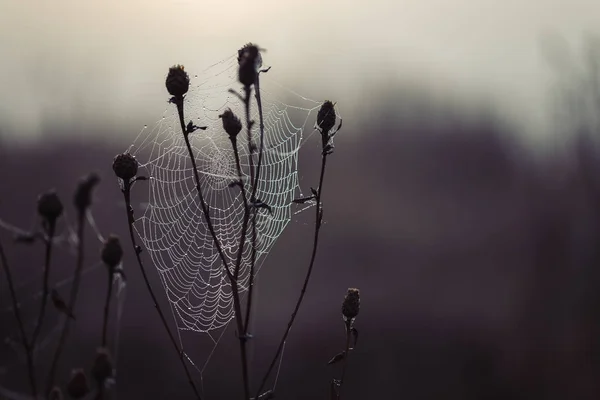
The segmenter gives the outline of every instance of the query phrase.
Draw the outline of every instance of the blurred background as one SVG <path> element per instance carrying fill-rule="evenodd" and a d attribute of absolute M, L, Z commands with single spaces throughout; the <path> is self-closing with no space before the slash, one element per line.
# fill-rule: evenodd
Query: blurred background
<path fill-rule="evenodd" d="M 343 347 L 345 337 L 339 307 L 348 286 L 361 288 L 360 341 L 351 356 L 344 392 L 345 399 L 405 398 L 410 399 L 595 399 L 600 397 L 600 226 L 600 177 L 597 133 L 600 123 L 600 5 L 591 0 L 481 1 L 454 0 L 398 1 L 132 1 L 8 1 L 0 2 L 0 220 L 28 230 L 35 226 L 36 195 L 54 186 L 68 205 L 79 177 L 95 170 L 103 177 L 92 209 L 100 232 L 128 235 L 120 191 L 111 171 L 112 158 L 129 146 L 144 125 L 153 126 L 168 105 L 164 82 L 168 66 L 181 62 L 191 74 L 226 58 L 250 40 L 267 49 L 263 57 L 278 81 L 309 98 L 336 100 L 345 121 L 328 168 L 324 198 L 326 219 L 311 285 L 285 350 L 277 386 L 278 399 L 327 398 L 329 380 L 340 371 L 324 364 Z M 191 391 L 148 295 L 130 251 L 124 260 L 130 276 L 121 321 L 110 329 L 119 342 L 117 395 L 122 398 L 191 398 Z M 254 381 L 261 377 L 293 307 L 310 256 L 313 212 L 300 214 L 280 237 L 260 274 L 253 361 Z M 202 378 L 206 398 L 240 398 L 241 385 L 236 340 L 231 326 L 225 333 Z M 0 332 L 4 340 L 0 354 L 0 387 L 26 392 L 24 363 L 14 360 L 15 323 L 4 275 L 0 279 Z M 91 312 L 77 319 L 60 373 L 65 382 L 72 367 L 89 367 L 99 340 L 100 316 Z M 43 248 L 12 245 L 13 229 L 1 229 L 0 235 L 20 284 L 19 295 L 32 303 L 39 287 L 30 282 L 41 266 Z M 101 310 L 106 281 L 105 271 L 98 267 L 85 276 L 80 309 Z M 318 138 L 300 151 L 300 176 L 305 187 L 318 183 Z M 75 260 L 68 244 L 57 250 L 55 262 L 68 272 Z M 89 231 L 87 265 L 94 265 L 101 245 L 93 231 Z M 155 288 L 160 285 L 156 272 L 149 269 Z M 198 352 L 211 346 L 198 338 Z"/>

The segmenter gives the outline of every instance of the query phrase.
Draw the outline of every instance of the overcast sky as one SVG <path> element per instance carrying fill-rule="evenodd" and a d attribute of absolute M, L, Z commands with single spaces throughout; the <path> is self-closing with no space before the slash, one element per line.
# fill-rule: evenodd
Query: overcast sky
<path fill-rule="evenodd" d="M 600 26 L 600 3 L 596 0 L 407 0 L 331 1 L 231 0 L 227 1 L 157 0 L 52 1 L 6 0 L 0 2 L 0 111 L 2 134 L 38 136 L 42 122 L 79 119 L 89 122 L 123 122 L 138 127 L 157 119 L 165 108 L 164 77 L 168 66 L 181 62 L 191 74 L 228 56 L 246 42 L 253 41 L 268 49 L 267 64 L 276 66 L 278 80 L 313 99 L 342 96 L 347 108 L 361 103 L 361 94 L 357 87 L 394 79 L 424 83 L 430 87 L 453 88 L 464 95 L 490 93 L 506 107 L 503 112 L 539 129 L 548 82 L 548 67 L 540 54 L 539 38 L 553 32 L 577 45 L 584 34 L 598 31 Z"/>

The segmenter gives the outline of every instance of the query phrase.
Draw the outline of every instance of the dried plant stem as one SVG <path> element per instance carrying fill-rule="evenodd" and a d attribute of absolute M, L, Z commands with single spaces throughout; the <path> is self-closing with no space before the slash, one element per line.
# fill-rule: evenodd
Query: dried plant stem
<path fill-rule="evenodd" d="M 259 396 L 266 383 L 266 382 L 274 367 L 282 351 L 288 336 L 293 325 L 306 292 L 307 288 L 312 272 L 317 253 L 320 229 L 322 224 L 321 200 L 327 157 L 327 153 L 323 153 L 321 167 L 319 182 L 315 197 L 316 203 L 315 227 L 313 245 L 311 257 L 309 265 L 301 291 L 296 303 L 294 310 L 289 320 L 284 334 L 281 339 L 276 352 L 271 362 L 267 371 L 264 376 L 258 389 L 255 398 Z"/>
<path fill-rule="evenodd" d="M 234 310 L 240 343 L 242 363 L 242 371 L 244 382 L 245 399 L 249 399 L 249 383 L 248 376 L 247 359 L 245 347 L 246 337 L 241 334 L 244 332 L 241 314 L 241 307 L 239 295 L 239 289 L 237 280 L 232 274 L 213 226 L 208 207 L 203 195 L 194 154 L 189 140 L 188 133 L 184 120 L 184 98 L 181 96 L 174 98 L 174 103 L 176 104 L 179 116 L 181 128 L 191 161 L 197 191 L 201 204 L 201 208 L 219 255 L 223 263 L 224 268 L 232 286 L 232 295 L 234 302 Z"/>
<path fill-rule="evenodd" d="M 38 318 L 31 340 L 30 345 L 33 350 L 35 348 L 35 344 L 42 328 L 47 302 L 49 295 L 49 276 L 51 256 L 52 256 L 53 241 L 55 233 L 56 225 L 55 221 L 49 221 L 47 238 L 45 238 L 45 254 L 44 269 L 42 301 Z"/>
<path fill-rule="evenodd" d="M 127 181 L 124 181 L 123 193 L 126 207 L 129 233 L 130 238 L 137 261 L 147 288 L 150 294 L 155 307 L 167 332 L 171 342 L 177 353 L 184 369 L 189 383 L 191 386 L 198 400 L 202 399 L 194 383 L 188 368 L 185 362 L 183 350 L 179 348 L 179 346 L 169 327 L 165 317 L 160 307 L 145 270 L 141 256 L 141 247 L 137 245 L 133 228 L 134 221 L 133 210 L 131 203 L 131 182 Z"/>
<path fill-rule="evenodd" d="M 342 372 L 337 389 L 337 399 L 339 400 L 341 395 L 341 391 L 344 380 L 347 367 L 350 350 L 351 333 L 352 325 L 352 320 L 348 319 L 345 323 L 346 331 L 346 342 L 345 346 L 343 363 L 342 368 Z"/>
<path fill-rule="evenodd" d="M 260 171 L 262 163 L 264 147 L 264 121 L 262 107 L 262 102 L 260 92 L 259 73 L 257 73 L 254 84 L 255 92 L 255 96 L 259 113 L 260 144 L 259 147 L 258 162 L 256 168 L 256 172 L 252 186 L 252 194 L 251 198 L 255 200 L 260 180 Z M 252 223 L 252 242 L 250 272 L 248 291 L 248 296 L 244 328 L 244 333 L 247 337 L 248 334 L 252 305 L 255 274 L 256 252 L 256 223 L 257 213 L 255 211 Z M 249 120 L 249 105 L 247 117 Z"/>
<path fill-rule="evenodd" d="M 114 275 L 112 272 L 109 272 L 108 277 L 108 282 L 107 293 L 104 308 L 103 326 L 102 335 L 102 347 L 106 347 L 107 343 L 107 329 L 109 313 L 110 306 L 110 302 L 112 294 L 113 279 Z"/>
<path fill-rule="evenodd" d="M 76 267 L 68 305 L 68 309 L 74 312 L 74 308 L 77 298 L 81 274 L 83 269 L 84 253 L 84 234 L 86 209 L 82 209 L 78 211 L 77 224 L 77 236 L 78 242 Z M 58 345 L 55 352 L 48 377 L 45 394 L 49 394 L 54 384 L 56 371 L 57 366 L 65 344 L 69 329 L 71 320 L 68 316 L 64 316 L 65 321 L 61 333 Z"/>
<path fill-rule="evenodd" d="M 21 335 L 21 339 L 25 352 L 28 372 L 28 376 L 30 383 L 32 395 L 34 399 L 37 399 L 37 387 L 35 379 L 35 375 L 33 359 L 33 350 L 30 346 L 26 335 L 25 328 L 21 314 L 13 279 L 9 264 L 2 244 L 0 241 L 0 260 L 4 269 L 8 284 L 13 308 L 15 312 L 15 314 Z"/>

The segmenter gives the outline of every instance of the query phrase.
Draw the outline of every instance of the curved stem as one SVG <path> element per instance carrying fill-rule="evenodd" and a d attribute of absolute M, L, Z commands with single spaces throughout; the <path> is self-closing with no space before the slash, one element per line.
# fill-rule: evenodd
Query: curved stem
<path fill-rule="evenodd" d="M 77 260 L 73 284 L 71 288 L 70 298 L 68 305 L 68 309 L 74 312 L 74 307 L 77 298 L 84 258 L 84 235 L 85 219 L 86 209 L 78 211 L 77 226 L 77 235 L 78 241 Z M 45 393 L 48 394 L 52 389 L 54 383 L 57 366 L 65 344 L 69 329 L 71 320 L 68 316 L 64 316 L 65 320 L 57 348 L 53 358 L 49 374 Z"/>
<path fill-rule="evenodd" d="M 12 303 L 18 325 L 21 335 L 21 339 L 25 352 L 29 379 L 31 387 L 31 391 L 34 399 L 37 399 L 37 388 L 34 369 L 32 349 L 29 345 L 27 338 L 23 321 L 18 301 L 10 267 L 2 244 L 0 241 L 0 260 L 4 269 L 8 284 Z"/>
<path fill-rule="evenodd" d="M 256 395 L 255 398 L 259 396 L 281 353 L 291 329 L 295 321 L 299 309 L 303 300 L 312 272 L 317 251 L 320 229 L 322 224 L 321 205 L 321 200 L 325 170 L 326 166 L 327 155 L 325 152 L 322 156 L 322 160 L 320 176 L 316 197 L 315 233 L 314 234 L 313 248 L 309 265 L 305 278 L 304 283 L 292 314 L 288 323 L 284 334 L 281 339 L 277 350 L 271 362 L 267 371 L 262 380 Z"/>
<path fill-rule="evenodd" d="M 56 225 L 55 222 L 50 222 L 48 229 L 48 236 L 45 241 L 46 245 L 45 254 L 44 270 L 43 285 L 43 289 L 42 301 L 38 318 L 31 340 L 30 346 L 33 350 L 42 327 L 45 314 L 46 306 L 49 295 L 49 280 L 50 262 L 51 258 Z"/>
<path fill-rule="evenodd" d="M 190 142 L 184 120 L 184 100 L 182 96 L 174 99 L 178 111 L 181 128 L 193 169 L 193 173 L 200 202 L 202 211 L 207 223 L 208 228 L 223 264 L 227 276 L 232 286 L 232 295 L 234 303 L 234 310 L 240 343 L 242 362 L 242 371 L 244 378 L 244 385 L 247 400 L 249 397 L 249 390 L 246 354 L 245 349 L 246 336 L 242 336 L 243 330 L 243 325 L 241 317 L 241 308 L 239 294 L 239 289 L 237 281 L 230 270 L 225 256 L 213 226 L 208 207 L 203 195 L 194 154 Z"/>
<path fill-rule="evenodd" d="M 102 347 L 106 347 L 107 343 L 107 329 L 109 313 L 111 296 L 112 296 L 113 278 L 114 275 L 111 270 L 108 275 L 108 283 L 107 292 L 104 309 L 103 327 L 102 334 Z"/>
<path fill-rule="evenodd" d="M 346 332 L 346 341 L 344 353 L 344 357 L 341 376 L 337 390 L 337 399 L 339 400 L 341 395 L 341 391 L 347 367 L 349 354 L 350 350 L 351 330 L 352 326 L 352 320 L 348 320 L 345 322 Z"/>
<path fill-rule="evenodd" d="M 137 245 L 133 229 L 134 220 L 133 211 L 131 204 L 131 182 L 124 182 L 123 194 L 126 206 L 129 232 L 130 239 L 136 256 L 137 262 L 140 268 L 144 281 L 149 292 L 155 307 L 159 315 L 164 327 L 167 332 L 171 342 L 177 353 L 184 369 L 189 383 L 191 386 L 198 400 L 202 399 L 194 383 L 184 359 L 184 355 L 170 329 L 161 308 L 160 307 L 145 270 L 141 257 L 141 247 Z"/>

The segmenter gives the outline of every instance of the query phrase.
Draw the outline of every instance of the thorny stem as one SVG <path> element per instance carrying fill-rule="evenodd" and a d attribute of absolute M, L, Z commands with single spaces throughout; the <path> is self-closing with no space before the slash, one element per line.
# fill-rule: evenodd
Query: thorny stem
<path fill-rule="evenodd" d="M 77 260 L 73 284 L 71 290 L 68 306 L 69 310 L 74 311 L 74 306 L 76 302 L 84 259 L 84 233 L 86 209 L 82 209 L 78 211 L 77 226 L 77 237 L 78 241 Z M 54 355 L 49 374 L 45 393 L 49 394 L 52 389 L 54 383 L 57 366 L 66 341 L 71 320 L 68 316 L 64 316 L 65 320 L 59 340 L 59 342 Z"/>
<path fill-rule="evenodd" d="M 327 158 L 327 153 L 323 153 L 319 183 L 316 195 L 316 204 L 315 229 L 312 253 L 309 266 L 305 278 L 304 283 L 294 309 L 293 313 L 292 313 L 285 332 L 280 341 L 277 351 L 274 356 L 267 371 L 262 380 L 256 395 L 255 398 L 258 398 L 281 353 L 294 322 L 306 292 L 307 288 L 312 272 L 317 251 L 320 230 L 322 223 L 321 198 L 322 194 L 323 184 Z"/>
<path fill-rule="evenodd" d="M 169 327 L 165 317 L 160 307 L 145 270 L 141 256 L 141 247 L 137 244 L 134 233 L 133 226 L 135 221 L 134 219 L 133 208 L 131 204 L 131 182 L 127 181 L 124 181 L 122 190 L 124 197 L 127 215 L 129 234 L 136 258 L 144 280 L 153 302 L 172 344 L 178 355 L 186 374 L 188 381 L 192 388 L 198 400 L 202 399 L 194 383 L 184 359 L 184 352 L 179 346 Z"/>
<path fill-rule="evenodd" d="M 208 227 L 220 257 L 223 263 L 224 269 L 232 287 L 232 295 L 234 302 L 234 311 L 236 318 L 237 329 L 240 342 L 242 365 L 242 371 L 244 379 L 245 395 L 247 400 L 249 397 L 249 387 L 247 365 L 247 359 L 245 349 L 246 336 L 242 336 L 243 330 L 243 324 L 241 316 L 241 309 L 238 285 L 237 281 L 231 272 L 216 233 L 210 217 L 208 206 L 203 195 L 194 154 L 190 142 L 184 120 L 184 108 L 183 97 L 175 97 L 174 101 L 177 107 L 182 131 L 184 138 L 192 164 L 194 177 L 199 198 L 203 214 L 207 222 Z"/>
<path fill-rule="evenodd" d="M 342 372 L 340 380 L 337 386 L 337 399 L 339 400 L 342 387 L 344 380 L 345 374 L 347 367 L 350 350 L 351 331 L 352 327 L 352 319 L 348 319 L 345 323 L 346 331 L 346 341 L 344 353 L 344 358 L 342 368 Z"/>
<path fill-rule="evenodd" d="M 23 346 L 25 350 L 27 363 L 28 375 L 31 387 L 32 394 L 34 399 L 37 399 L 37 387 L 35 378 L 32 349 L 28 342 L 22 318 L 12 275 L 2 243 L 0 241 L 0 260 L 6 275 L 12 302 L 20 332 Z"/>
<path fill-rule="evenodd" d="M 49 295 L 49 278 L 50 262 L 52 253 L 54 234 L 55 236 L 56 222 L 54 221 L 49 221 L 48 232 L 47 238 L 45 238 L 46 249 L 45 250 L 44 272 L 43 283 L 43 290 L 42 301 L 38 318 L 31 340 L 30 346 L 33 350 L 42 327 L 45 314 L 46 306 Z"/>
<path fill-rule="evenodd" d="M 104 309 L 103 327 L 102 334 L 102 347 L 106 347 L 107 343 L 107 329 L 109 313 L 110 303 L 111 298 L 112 294 L 113 279 L 114 275 L 112 271 L 109 271 L 108 278 L 108 283 L 107 292 Z"/>

